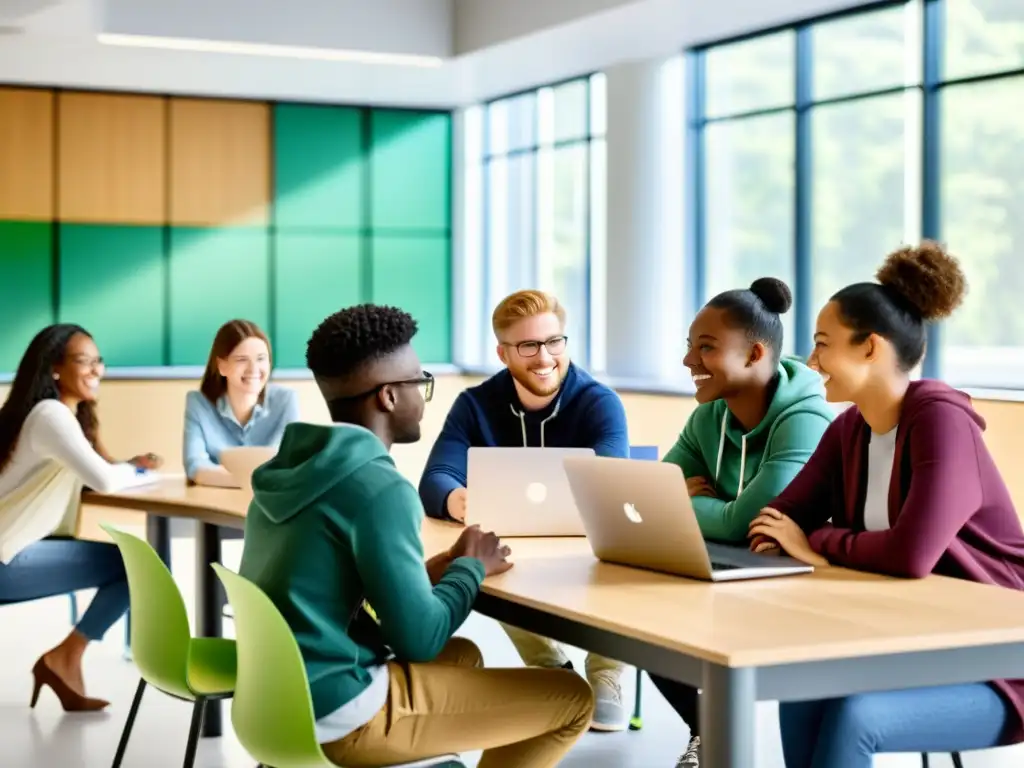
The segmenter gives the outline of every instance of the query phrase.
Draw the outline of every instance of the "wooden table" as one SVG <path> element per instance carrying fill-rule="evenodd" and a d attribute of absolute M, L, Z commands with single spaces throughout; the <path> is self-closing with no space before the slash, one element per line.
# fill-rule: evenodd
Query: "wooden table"
<path fill-rule="evenodd" d="M 1024 676 L 1024 593 L 941 577 L 905 581 L 829 567 L 807 575 L 713 584 L 597 562 L 583 538 L 508 540 L 516 566 L 507 573 L 486 580 L 475 608 L 485 615 L 704 689 L 700 700 L 704 762 L 716 768 L 748 768 L 755 763 L 755 703 L 759 700 L 796 700 L 847 695 L 860 692 Z M 219 553 L 218 526 L 242 527 L 247 501 L 241 491 L 164 485 L 119 494 L 89 495 L 90 503 L 146 510 L 149 514 L 195 518 L 204 530 L 197 555 L 199 584 L 214 581 L 209 564 Z M 428 519 L 422 530 L 427 556 L 450 547 L 460 528 Z M 220 613 L 199 613 L 202 633 L 220 632 Z M 209 604 L 209 586 L 198 589 Z"/>

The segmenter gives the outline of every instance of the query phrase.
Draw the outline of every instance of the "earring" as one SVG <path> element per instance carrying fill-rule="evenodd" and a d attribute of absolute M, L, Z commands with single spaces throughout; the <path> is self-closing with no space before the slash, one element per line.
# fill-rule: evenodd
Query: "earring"
<path fill-rule="evenodd" d="M 53 375 L 53 379 L 55 380 L 59 380 L 60 378 L 60 377 L 59 373 L 54 373 Z"/>

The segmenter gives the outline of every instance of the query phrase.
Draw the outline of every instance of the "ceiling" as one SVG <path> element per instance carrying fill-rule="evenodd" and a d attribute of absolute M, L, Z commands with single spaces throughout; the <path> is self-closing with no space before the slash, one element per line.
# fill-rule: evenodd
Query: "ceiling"
<path fill-rule="evenodd" d="M 0 5 L 0 82 L 206 95 L 416 106 L 458 106 L 601 69 L 620 61 L 671 55 L 688 46 L 861 4 L 863 0 L 661 0 L 287 0 L 1 0 Z M 174 44 L 201 39 L 210 50 L 182 50 L 102 44 L 99 35 L 115 35 L 118 42 Z M 388 63 L 320 59 L 341 51 L 358 51 L 384 58 Z M 218 50 L 226 45 L 247 47 L 248 54 Z"/>

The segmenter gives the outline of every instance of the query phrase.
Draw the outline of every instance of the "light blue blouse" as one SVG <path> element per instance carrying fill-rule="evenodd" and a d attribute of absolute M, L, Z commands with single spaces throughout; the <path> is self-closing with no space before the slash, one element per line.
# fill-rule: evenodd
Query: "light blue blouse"
<path fill-rule="evenodd" d="M 249 421 L 243 426 L 238 422 L 225 396 L 221 397 L 216 405 L 211 404 L 200 391 L 190 391 L 186 398 L 183 459 L 186 475 L 193 479 L 199 469 L 218 466 L 221 451 L 227 448 L 245 446 L 279 446 L 286 425 L 300 418 L 297 393 L 293 390 L 285 387 L 269 384 L 266 390 L 263 404 L 257 404 Z"/>

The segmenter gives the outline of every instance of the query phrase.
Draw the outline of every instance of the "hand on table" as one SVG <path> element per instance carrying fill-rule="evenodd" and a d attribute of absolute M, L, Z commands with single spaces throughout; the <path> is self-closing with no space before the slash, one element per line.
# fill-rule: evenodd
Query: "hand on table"
<path fill-rule="evenodd" d="M 472 557 L 480 560 L 484 564 L 486 576 L 503 573 L 511 568 L 513 563 L 508 560 L 512 550 L 507 546 L 500 543 L 500 539 L 492 532 L 483 532 L 478 525 L 471 525 L 462 531 L 458 539 L 452 547 L 450 553 L 453 559 L 460 557 Z"/>
<path fill-rule="evenodd" d="M 805 533 L 791 518 L 775 509 L 766 506 L 750 524 L 748 537 L 756 540 L 758 536 L 774 542 L 791 557 L 814 566 L 821 567 L 829 565 L 828 561 L 812 549 Z M 757 545 L 763 548 L 768 542 L 762 541 Z"/>
<path fill-rule="evenodd" d="M 465 522 L 466 516 L 467 489 L 463 487 L 453 490 L 448 496 L 446 502 L 446 507 L 448 515 L 455 520 L 459 522 Z"/>
<path fill-rule="evenodd" d="M 703 496 L 717 498 L 717 494 L 713 486 L 709 483 L 707 479 L 702 477 L 692 477 L 686 479 L 687 488 L 690 497 Z"/>
<path fill-rule="evenodd" d="M 139 468 L 150 470 L 155 470 L 160 468 L 163 463 L 163 459 L 159 456 L 153 453 L 149 453 L 137 456 L 129 460 L 129 463 Z"/>

